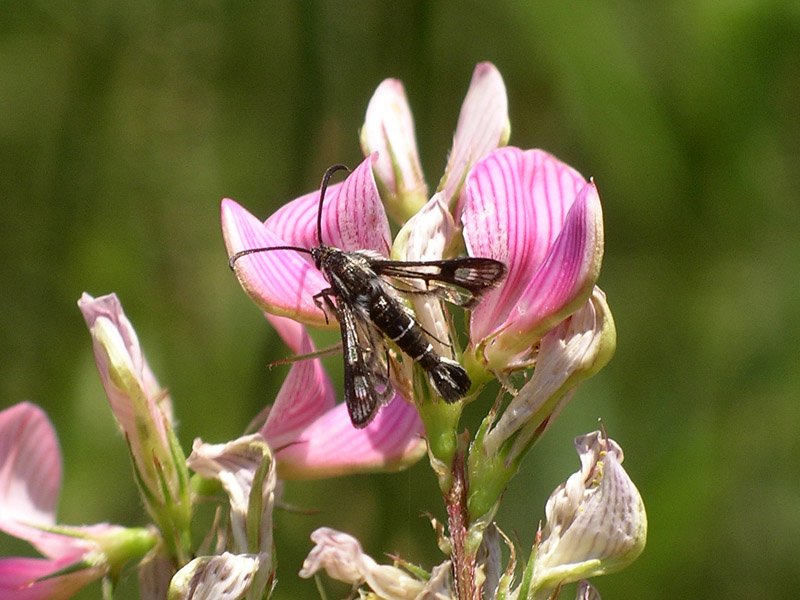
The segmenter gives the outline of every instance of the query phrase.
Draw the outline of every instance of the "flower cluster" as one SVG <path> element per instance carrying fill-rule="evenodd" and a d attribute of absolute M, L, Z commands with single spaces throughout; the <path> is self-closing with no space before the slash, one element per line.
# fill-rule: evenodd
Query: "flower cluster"
<path fill-rule="evenodd" d="M 30 542 L 45 558 L 0 558 L 0 598 L 66 598 L 98 578 L 109 591 L 127 562 L 137 561 L 143 599 L 268 598 L 275 584 L 275 551 L 272 530 L 279 481 L 403 469 L 427 454 L 447 504 L 447 525 L 434 524 L 446 559 L 428 572 L 404 562 L 383 566 L 365 554 L 355 538 L 325 527 L 311 534 L 315 544 L 299 575 L 307 578 L 324 569 L 330 577 L 365 588 L 364 597 L 389 599 L 454 598 L 553 598 L 564 584 L 579 580 L 578 598 L 600 598 L 586 579 L 625 567 L 641 553 L 646 539 L 646 518 L 641 497 L 623 468 L 620 446 L 598 431 L 575 439 L 582 467 L 553 492 L 545 508 L 546 522 L 525 565 L 516 565 L 516 550 L 493 521 L 501 495 L 527 454 L 574 395 L 579 383 L 599 370 L 611 359 L 616 343 L 614 322 L 604 293 L 596 286 L 604 248 L 602 209 L 596 184 L 549 153 L 506 146 L 510 133 L 505 85 L 492 63 L 477 65 L 461 110 L 443 177 L 430 195 L 417 152 L 413 119 L 402 83 L 391 78 L 380 84 L 368 106 L 360 140 L 365 159 L 341 182 L 330 185 L 321 208 L 317 191 L 292 200 L 263 222 L 231 199 L 221 201 L 222 232 L 229 257 L 256 248 L 280 248 L 241 256 L 234 266 L 237 278 L 291 351 L 303 358 L 293 363 L 272 405 L 255 421 L 254 432 L 220 445 L 196 440 L 187 458 L 176 438 L 170 398 L 150 370 L 133 328 L 115 295 L 93 298 L 85 293 L 78 303 L 91 333 L 96 363 L 113 413 L 129 449 L 133 474 L 152 525 L 141 529 L 108 524 L 74 527 L 55 524 L 55 507 L 61 476 L 60 452 L 53 428 L 40 409 L 25 402 L 0 412 L 0 530 Z M 468 305 L 465 335 L 460 334 L 444 304 L 430 289 L 401 286 L 397 296 L 441 357 L 460 362 L 473 385 L 463 402 L 442 403 L 412 358 L 394 348 L 388 358 L 393 390 L 375 417 L 364 428 L 354 428 L 318 358 L 307 327 L 335 327 L 319 298 L 331 285 L 306 251 L 322 243 L 349 252 L 413 263 L 448 260 L 461 252 L 502 262 L 508 270 L 503 283 Z M 458 428 L 461 409 L 495 378 L 509 397 L 486 408 L 481 426 L 472 439 Z M 191 537 L 194 506 L 209 495 L 223 498 L 224 513 L 202 544 Z M 502 544 L 511 546 L 509 565 L 501 567 Z M 391 238 L 390 216 L 400 230 Z"/>

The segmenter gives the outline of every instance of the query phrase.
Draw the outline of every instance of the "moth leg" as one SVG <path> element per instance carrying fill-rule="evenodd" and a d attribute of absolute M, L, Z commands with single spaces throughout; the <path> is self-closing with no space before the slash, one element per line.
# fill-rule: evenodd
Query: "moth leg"
<path fill-rule="evenodd" d="M 336 308 L 330 297 L 336 294 L 334 288 L 326 288 L 311 297 L 316 306 L 322 311 L 327 325 L 329 324 L 328 310 L 336 313 Z"/>
<path fill-rule="evenodd" d="M 453 349 L 453 345 L 447 341 L 439 339 L 438 337 L 434 335 L 426 329 L 417 321 L 417 324 L 422 331 L 430 338 L 431 338 L 447 348 Z"/>

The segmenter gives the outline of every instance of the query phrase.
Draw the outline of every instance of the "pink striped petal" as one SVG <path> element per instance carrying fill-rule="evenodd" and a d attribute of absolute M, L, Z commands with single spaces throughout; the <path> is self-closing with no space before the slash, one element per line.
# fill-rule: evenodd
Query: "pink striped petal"
<path fill-rule="evenodd" d="M 524 351 L 548 330 L 586 300 L 598 276 L 603 246 L 602 211 L 594 183 L 588 183 L 572 168 L 540 150 L 523 151 L 516 148 L 504 148 L 494 152 L 476 166 L 467 179 L 463 217 L 465 241 L 470 255 L 491 257 L 507 263 L 509 274 L 500 289 L 490 291 L 472 314 L 471 339 L 477 344 L 498 333 L 503 339 L 493 340 L 494 349 L 507 355 Z"/>
<path fill-rule="evenodd" d="M 371 423 L 365 429 L 357 429 L 352 426 L 345 404 L 339 404 L 299 433 L 295 442 L 276 453 L 279 476 L 286 479 L 305 479 L 336 476 L 359 472 L 386 471 L 399 470 L 415 462 L 425 454 L 425 444 L 423 438 L 424 429 L 415 408 L 397 395 L 392 402 L 382 408 Z"/>
<path fill-rule="evenodd" d="M 107 569 L 103 567 L 93 567 L 84 569 L 62 576 L 47 578 L 51 574 L 70 566 L 72 560 L 56 560 L 21 558 L 0 559 L 0 600 L 63 600 L 70 598 L 89 583 L 103 576 Z"/>
<path fill-rule="evenodd" d="M 301 354 L 301 348 L 309 337 L 305 326 L 295 320 L 265 313 L 265 317 L 276 330 L 281 338 L 291 351 L 297 354 Z"/>
<path fill-rule="evenodd" d="M 599 275 L 603 250 L 603 235 L 602 214 L 596 186 L 591 181 L 579 192 L 560 233 L 554 242 L 545 260 L 521 297 L 521 302 L 517 307 L 519 314 L 515 316 L 513 325 L 531 331 L 531 336 L 537 339 L 586 302 Z"/>
<path fill-rule="evenodd" d="M 267 229 L 286 244 L 310 249 L 320 245 L 317 232 L 320 194 L 320 190 L 315 190 L 285 204 L 269 217 L 264 223 Z M 338 195 L 343 183 L 330 183 L 327 189 L 322 209 L 323 213 L 327 211 L 332 200 Z"/>
<path fill-rule="evenodd" d="M 277 396 L 266 421 L 260 432 L 275 451 L 295 440 L 299 432 L 336 405 L 336 397 L 331 381 L 325 372 L 319 359 L 300 360 L 293 364 Z M 303 327 L 302 336 L 295 351 L 301 355 L 314 351 L 313 343 Z M 289 321 L 280 317 L 271 317 L 269 321 Z"/>
<path fill-rule="evenodd" d="M 375 153 L 362 161 L 342 183 L 328 186 L 322 209 L 322 243 L 345 250 L 371 250 L 387 256 L 391 243 L 389 224 L 372 171 L 372 166 L 379 156 Z M 284 239 L 285 244 L 297 245 L 310 248 L 319 245 L 316 232 L 319 203 L 319 192 L 313 192 L 288 203 L 271 216 L 265 223 L 267 229 Z"/>
<path fill-rule="evenodd" d="M 39 407 L 24 401 L 0 412 L 0 528 L 8 531 L 3 525 L 9 521 L 18 520 L 27 523 L 48 526 L 55 524 L 55 512 L 62 476 L 61 456 L 55 431 L 44 412 Z"/>
<path fill-rule="evenodd" d="M 373 168 L 374 173 L 387 192 L 386 200 L 388 204 L 409 202 L 409 214 L 414 214 L 428 197 L 427 187 L 419 160 L 413 120 L 403 84 L 397 79 L 386 79 L 378 86 L 369 103 L 361 133 L 361 146 L 365 156 L 378 151 L 379 157 Z"/>
<path fill-rule="evenodd" d="M 506 90 L 502 77 L 497 69 L 492 63 L 484 62 L 478 64 L 474 70 L 470 86 L 460 112 L 457 126 L 444 175 L 438 189 L 444 189 L 445 195 L 444 201 L 450 206 L 457 198 L 464 179 L 470 167 L 490 152 L 506 144 L 509 136 L 510 128 Z"/>
<path fill-rule="evenodd" d="M 55 525 L 55 511 L 62 476 L 61 457 L 55 432 L 43 411 L 35 405 L 25 402 L 0 412 L 0 530 L 30 543 L 46 556 L 53 558 L 79 557 L 88 545 L 84 540 L 62 535 L 41 529 Z"/>
<path fill-rule="evenodd" d="M 315 268 L 308 255 L 292 250 L 255 253 L 241 258 L 235 264 L 236 274 L 246 293 L 264 310 L 273 314 L 291 317 L 316 326 L 324 326 L 324 313 L 314 304 L 312 296 L 327 286 L 325 279 Z M 221 217 L 224 240 L 229 256 L 243 250 L 287 245 L 288 242 L 276 236 L 260 221 L 233 200 L 223 199 L 221 209 Z"/>
<path fill-rule="evenodd" d="M 236 263 L 236 273 L 243 288 L 259 306 L 269 313 L 293 318 L 313 326 L 322 327 L 326 326 L 325 315 L 313 302 L 313 296 L 329 285 L 324 277 L 314 266 L 310 255 L 294 250 L 255 253 L 241 258 Z M 329 187 L 322 210 L 322 238 L 324 243 L 345 250 L 368 249 L 388 256 L 390 237 L 388 221 L 379 196 L 370 165 L 378 157 L 374 155 L 364 160 L 341 184 Z M 222 200 L 221 215 L 224 241 L 229 255 L 248 249 L 289 245 L 310 248 L 318 245 L 316 233 L 318 202 L 318 192 L 300 197 L 284 206 L 263 224 L 233 200 L 227 199 Z"/>

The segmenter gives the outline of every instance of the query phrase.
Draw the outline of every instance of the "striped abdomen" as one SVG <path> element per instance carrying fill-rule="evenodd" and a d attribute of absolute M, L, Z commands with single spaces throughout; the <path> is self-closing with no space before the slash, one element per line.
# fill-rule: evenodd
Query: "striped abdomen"
<path fill-rule="evenodd" d="M 376 287 L 368 309 L 369 316 L 374 325 L 389 339 L 416 362 L 426 372 L 433 387 L 446 402 L 456 402 L 468 392 L 471 382 L 465 370 L 456 362 L 440 356 L 435 350 L 413 317 L 404 310 L 397 301 L 380 288 Z"/>

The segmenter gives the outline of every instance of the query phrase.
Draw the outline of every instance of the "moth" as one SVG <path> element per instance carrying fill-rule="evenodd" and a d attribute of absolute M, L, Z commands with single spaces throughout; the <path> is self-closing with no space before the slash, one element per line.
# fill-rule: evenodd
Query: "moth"
<path fill-rule="evenodd" d="M 464 368 L 457 362 L 437 353 L 421 326 L 399 297 L 401 293 L 434 294 L 454 304 L 468 308 L 476 304 L 482 292 L 500 282 L 506 274 L 506 264 L 490 258 L 471 257 L 429 261 L 394 261 L 368 250 L 346 251 L 325 244 L 322 239 L 322 209 L 329 180 L 337 170 L 349 170 L 345 165 L 334 165 L 325 172 L 321 185 L 316 228 L 318 245 L 312 248 L 292 246 L 278 246 L 246 249 L 230 256 L 229 265 L 233 271 L 237 260 L 249 254 L 278 250 L 292 250 L 310 255 L 330 286 L 313 295 L 314 302 L 323 312 L 327 321 L 329 312 L 335 316 L 340 325 L 344 360 L 345 400 L 352 424 L 357 428 L 363 428 L 373 419 L 379 407 L 393 398 L 393 388 L 390 380 L 387 341 L 412 358 L 426 374 L 432 386 L 439 396 L 450 404 L 467 395 L 471 382 Z"/>

